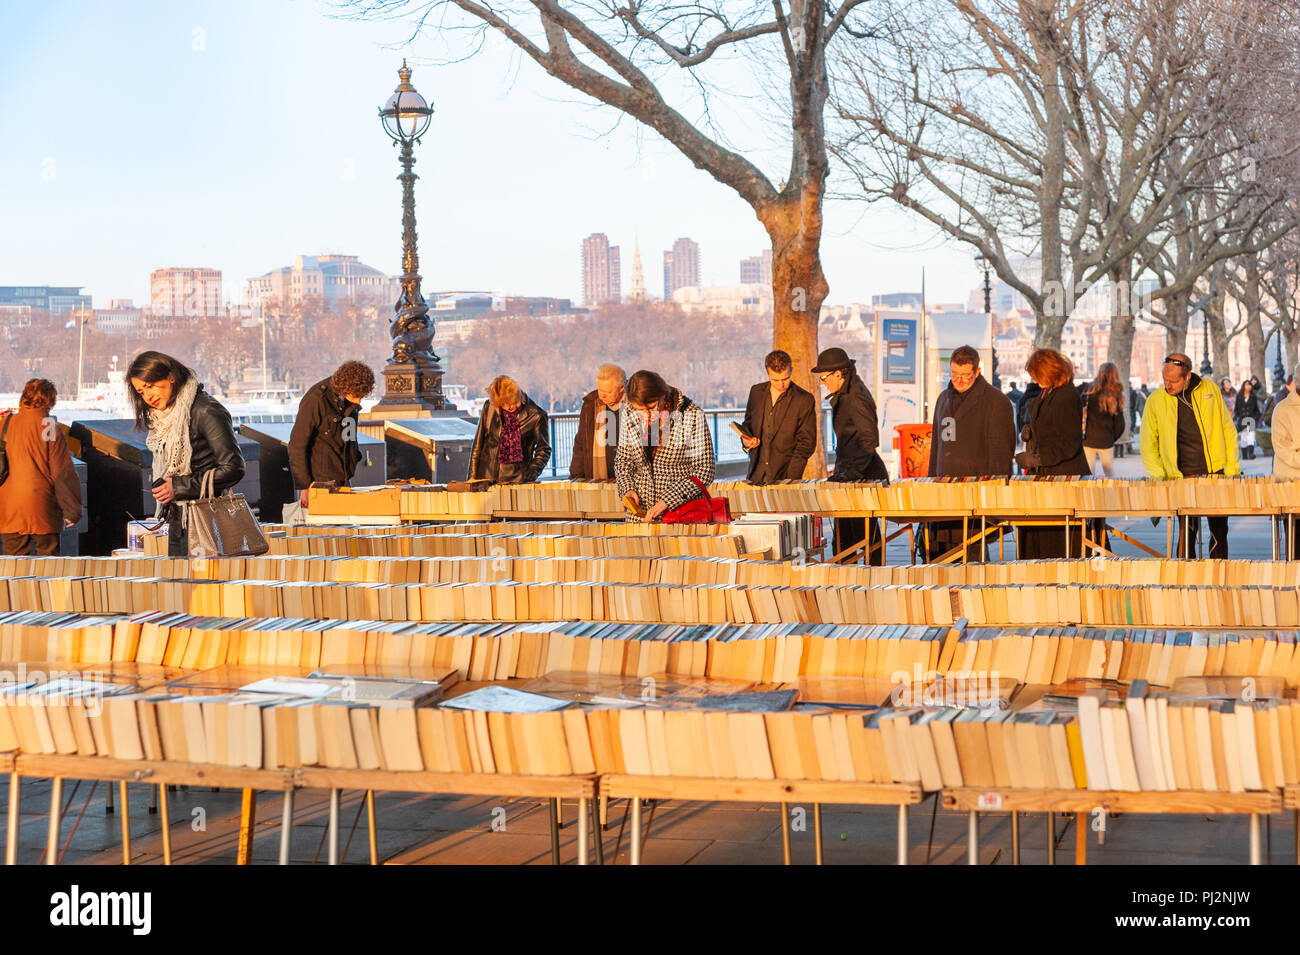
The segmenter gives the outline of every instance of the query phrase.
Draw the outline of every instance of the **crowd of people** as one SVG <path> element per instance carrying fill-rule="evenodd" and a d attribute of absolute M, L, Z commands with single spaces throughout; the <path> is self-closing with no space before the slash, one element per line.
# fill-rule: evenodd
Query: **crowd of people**
<path fill-rule="evenodd" d="M 1114 476 L 1113 449 L 1125 436 L 1124 387 L 1115 364 L 1105 363 L 1091 383 L 1079 389 L 1070 360 L 1057 349 L 1037 348 L 1027 361 L 1028 388 L 1002 393 L 984 378 L 977 349 L 964 345 L 951 352 L 949 381 L 934 403 L 928 474 L 941 477 L 1042 476 Z M 638 370 L 629 379 L 619 366 L 605 363 L 596 370 L 595 389 L 584 397 L 569 467 L 571 479 L 614 480 L 633 520 L 660 521 L 699 497 L 715 476 L 715 449 L 703 408 L 653 370 Z M 1195 373 L 1189 356 L 1174 352 L 1163 363 L 1161 387 L 1128 394 L 1146 472 L 1155 479 L 1240 473 L 1240 459 L 1253 457 L 1254 440 L 1240 437 L 1260 424 L 1271 423 L 1276 476 L 1300 478 L 1300 400 L 1292 378 L 1261 404 L 1257 381 L 1213 383 Z M 133 417 L 152 455 L 156 518 L 168 524 L 170 556 L 188 555 L 185 503 L 199 498 L 207 475 L 216 495 L 238 484 L 246 471 L 229 412 L 202 387 L 192 370 L 170 355 L 148 350 L 135 358 L 127 372 Z M 5 554 L 57 554 L 59 533 L 80 521 L 82 500 L 67 441 L 51 414 L 58 397 L 51 381 L 33 378 L 24 388 L 17 412 L 5 417 L 0 442 L 7 479 L 0 478 L 0 530 Z M 347 487 L 358 467 L 357 424 L 361 403 L 373 390 L 375 374 L 361 362 L 346 361 L 329 377 L 312 385 L 302 397 L 289 442 L 290 471 L 304 509 L 313 483 Z M 765 379 L 752 386 L 739 430 L 752 484 L 802 479 L 817 446 L 818 398 L 793 382 L 794 366 L 789 353 L 774 349 L 764 360 Z M 538 481 L 553 454 L 547 413 L 507 375 L 489 383 L 470 457 L 468 479 L 497 485 Z M 842 348 L 828 348 L 811 368 L 829 402 L 836 452 L 828 480 L 838 482 L 886 481 L 875 400 L 852 359 Z M 869 563 L 885 562 L 881 528 L 876 520 L 842 518 L 835 521 L 835 552 L 843 556 L 860 552 Z M 1054 526 L 1017 528 L 1017 553 L 1023 560 L 1083 554 L 1082 528 L 1069 540 Z M 962 546 L 963 522 L 933 521 L 920 537 L 921 557 L 932 561 Z M 1228 518 L 1209 517 L 1210 557 L 1228 557 Z M 1200 521 L 1182 519 L 1179 551 L 1195 555 Z M 967 560 L 985 559 L 985 544 L 967 542 Z"/>

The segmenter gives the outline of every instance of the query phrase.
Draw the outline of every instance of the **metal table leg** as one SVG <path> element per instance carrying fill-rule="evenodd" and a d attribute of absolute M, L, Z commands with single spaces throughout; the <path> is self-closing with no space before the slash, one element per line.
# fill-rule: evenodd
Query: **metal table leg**
<path fill-rule="evenodd" d="M 129 801 L 126 781 L 122 779 L 119 783 L 121 810 L 120 814 L 123 860 L 123 865 L 130 865 L 131 852 L 130 847 L 130 834 Z M 110 804 L 112 799 L 112 788 L 111 783 L 106 783 L 106 793 Z"/>
<path fill-rule="evenodd" d="M 377 834 L 374 790 L 367 790 L 366 798 L 367 804 L 367 816 L 369 836 L 370 865 L 379 865 L 377 841 Z"/>
<path fill-rule="evenodd" d="M 821 803 L 813 803 L 814 823 L 815 853 L 815 864 L 819 866 L 823 864 L 822 826 L 821 825 Z"/>
<path fill-rule="evenodd" d="M 548 799 L 550 816 L 550 829 L 552 860 L 553 864 L 558 866 L 560 862 L 559 835 L 559 818 L 558 799 Z"/>
<path fill-rule="evenodd" d="M 286 789 L 283 797 L 282 822 L 280 838 L 280 844 L 279 865 L 289 865 L 294 801 L 294 793 L 293 789 Z"/>
<path fill-rule="evenodd" d="M 59 839 L 61 815 L 62 778 L 57 776 L 52 779 L 52 785 L 48 824 L 47 848 L 46 853 L 46 865 L 57 865 L 59 850 Z"/>
<path fill-rule="evenodd" d="M 578 852 L 577 865 L 584 866 L 588 864 L 588 801 L 585 796 L 578 799 Z"/>
<path fill-rule="evenodd" d="M 162 831 L 163 857 L 164 865 L 172 865 L 172 859 L 170 832 L 169 799 L 166 784 L 158 784 L 157 791 Z"/>
<path fill-rule="evenodd" d="M 631 802 L 631 822 L 632 826 L 631 839 L 631 864 L 635 866 L 641 864 L 641 798 L 633 796 Z"/>
<path fill-rule="evenodd" d="M 113 790 L 111 785 L 106 785 L 105 796 L 105 813 L 110 814 L 115 811 Z"/>
<path fill-rule="evenodd" d="M 978 813 L 974 810 L 970 810 L 968 820 L 968 865 L 978 865 L 979 837 L 979 832 Z"/>
<path fill-rule="evenodd" d="M 252 834 L 256 824 L 256 807 L 257 793 L 255 789 L 244 787 L 241 794 L 241 809 L 240 826 L 238 836 L 236 865 L 250 865 L 252 846 Z"/>
<path fill-rule="evenodd" d="M 591 815 L 591 822 L 594 840 L 596 864 L 602 867 L 605 863 L 604 857 L 603 831 L 600 825 L 598 809 L 593 808 Z"/>
<path fill-rule="evenodd" d="M 791 853 L 789 823 L 789 812 L 787 803 L 780 803 L 781 829 L 783 853 L 783 861 L 786 866 L 791 865 Z"/>
<path fill-rule="evenodd" d="M 17 865 L 16 861 L 19 838 L 19 827 L 20 793 L 21 778 L 17 772 L 11 772 L 9 783 L 9 794 L 6 849 L 6 865 Z M 1297 821 L 1300 822 L 1300 812 L 1297 812 Z M 1298 846 L 1300 846 L 1300 836 L 1298 836 Z"/>
<path fill-rule="evenodd" d="M 1019 816 L 1018 811 L 1013 810 L 1010 815 L 1012 843 L 1012 865 L 1020 865 L 1021 861 Z"/>
<path fill-rule="evenodd" d="M 1055 815 L 1053 811 L 1046 814 L 1047 858 L 1047 864 L 1052 866 L 1056 865 L 1056 846 Z"/>
<path fill-rule="evenodd" d="M 330 793 L 328 835 L 328 865 L 339 865 L 339 853 L 338 844 L 339 826 L 340 790 L 331 788 Z"/>
<path fill-rule="evenodd" d="M 1250 864 L 1253 866 L 1261 865 L 1261 845 L 1260 822 L 1259 814 L 1253 812 L 1250 817 L 1249 831 L 1250 853 Z"/>
<path fill-rule="evenodd" d="M 908 805 L 900 802 L 898 816 L 898 854 L 897 865 L 908 865 Z"/>

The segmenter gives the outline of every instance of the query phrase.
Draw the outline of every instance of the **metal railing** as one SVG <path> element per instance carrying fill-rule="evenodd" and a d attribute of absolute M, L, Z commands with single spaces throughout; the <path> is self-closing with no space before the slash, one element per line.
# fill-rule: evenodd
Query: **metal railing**
<path fill-rule="evenodd" d="M 549 477 L 557 479 L 567 477 L 580 416 L 580 412 L 557 412 L 548 414 L 552 456 L 546 472 Z M 747 455 L 740 443 L 739 437 L 729 425 L 733 421 L 738 424 L 743 421 L 745 412 L 743 408 L 703 409 L 713 441 L 716 461 L 742 461 Z M 828 405 L 822 405 L 822 435 L 825 449 L 828 454 L 834 451 L 834 436 L 831 424 L 831 410 Z"/>

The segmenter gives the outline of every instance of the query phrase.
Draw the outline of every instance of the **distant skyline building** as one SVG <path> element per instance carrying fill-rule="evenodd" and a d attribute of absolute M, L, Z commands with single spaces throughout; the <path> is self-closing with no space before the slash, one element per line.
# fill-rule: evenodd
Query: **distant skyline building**
<path fill-rule="evenodd" d="M 32 311 L 45 311 L 53 315 L 61 315 L 83 308 L 92 309 L 92 297 L 81 293 L 82 287 L 20 286 L 0 286 L 0 314 L 26 314 Z"/>
<path fill-rule="evenodd" d="M 726 286 L 685 286 L 674 291 L 670 301 L 680 306 L 685 313 L 772 315 L 773 306 L 772 289 L 770 284 L 755 283 Z"/>
<path fill-rule="evenodd" d="M 634 243 L 634 251 L 629 294 L 629 302 L 635 304 L 645 303 L 647 297 L 639 248 L 639 238 L 635 238 Z"/>
<path fill-rule="evenodd" d="M 270 303 L 284 307 L 299 305 L 306 299 L 319 297 L 332 309 L 341 303 L 363 301 L 368 304 L 393 304 L 400 294 L 400 281 L 378 269 L 360 262 L 356 255 L 321 254 L 296 256 L 292 265 L 273 270 L 261 276 L 247 280 L 244 293 L 245 304 L 258 309 Z"/>
<path fill-rule="evenodd" d="M 756 256 L 740 259 L 740 284 L 772 284 L 772 253 L 769 249 Z"/>
<path fill-rule="evenodd" d="M 611 245 L 604 233 L 593 233 L 583 240 L 581 248 L 584 304 L 590 306 L 606 303 L 621 303 L 621 268 L 619 247 Z"/>
<path fill-rule="evenodd" d="M 222 270 L 207 268 L 180 268 L 170 267 L 152 270 L 150 277 L 150 311 L 158 315 L 198 317 L 214 317 L 220 314 L 222 305 Z"/>
<path fill-rule="evenodd" d="M 700 286 L 700 253 L 698 244 L 687 237 L 681 237 L 674 242 L 672 250 L 664 252 L 663 260 L 664 290 L 664 300 L 671 300 L 675 291 L 681 288 Z"/>

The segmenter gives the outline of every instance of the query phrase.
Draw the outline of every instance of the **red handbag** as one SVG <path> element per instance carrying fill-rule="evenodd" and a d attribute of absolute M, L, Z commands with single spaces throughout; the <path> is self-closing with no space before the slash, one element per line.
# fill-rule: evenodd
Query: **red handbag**
<path fill-rule="evenodd" d="M 682 523 L 721 524 L 730 523 L 732 519 L 728 500 L 723 497 L 711 497 L 705 484 L 691 475 L 689 478 L 700 490 L 704 497 L 694 499 L 665 512 L 661 519 L 663 523 Z"/>

